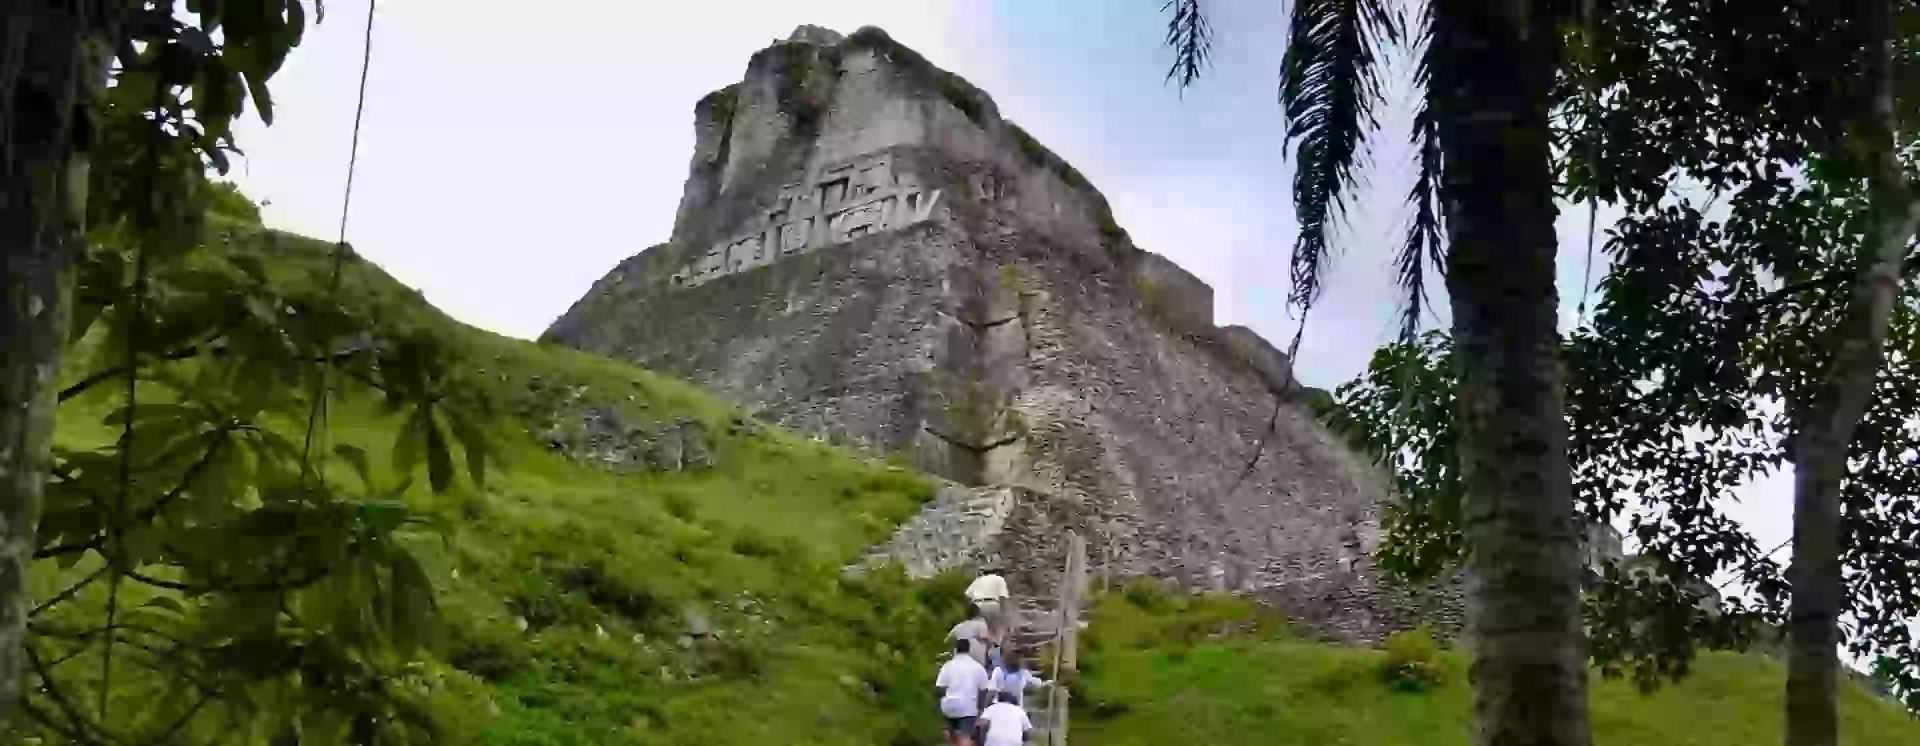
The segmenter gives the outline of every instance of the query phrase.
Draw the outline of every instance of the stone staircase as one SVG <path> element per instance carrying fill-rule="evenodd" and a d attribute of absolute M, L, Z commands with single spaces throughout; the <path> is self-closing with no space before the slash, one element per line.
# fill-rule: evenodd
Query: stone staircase
<path fill-rule="evenodd" d="M 1029 670 L 1050 673 L 1053 665 L 1052 644 L 1056 642 L 1060 616 L 1055 605 L 1032 599 L 1017 600 L 1012 620 L 1012 629 L 1004 643 L 1006 649 L 1020 654 Z M 1057 746 L 1063 742 L 1056 735 L 1054 707 L 1050 689 L 1036 689 L 1027 692 L 1024 706 L 1036 729 L 1031 743 L 1035 746 Z"/>
<path fill-rule="evenodd" d="M 1015 496 L 1012 488 L 947 486 L 941 489 L 934 500 L 924 507 L 920 513 L 899 528 L 891 539 L 862 558 L 858 565 L 898 562 L 913 577 L 926 577 L 947 569 L 988 559 L 994 539 L 1000 534 L 1014 506 Z"/>
<path fill-rule="evenodd" d="M 1018 602 L 1015 626 L 1008 639 L 1012 649 L 1022 655 L 1030 669 L 1044 671 L 1050 680 L 1059 678 L 1061 667 L 1072 668 L 1073 658 L 1062 646 L 1069 648 L 1075 643 L 1072 637 L 1062 639 L 1063 624 L 1079 624 L 1078 605 L 1082 602 L 1085 580 L 1084 544 L 1072 536 L 1068 574 L 1080 573 L 1079 579 L 1062 585 L 1079 590 L 1056 599 L 1023 599 Z M 1024 705 L 1035 728 L 1032 745 L 1064 746 L 1069 716 L 1067 692 L 1058 686 L 1028 692 Z"/>
<path fill-rule="evenodd" d="M 911 576 L 925 577 L 954 567 L 1004 561 L 995 550 L 1022 495 L 1021 488 L 1006 486 L 968 487 L 948 485 L 919 514 L 898 528 L 891 539 L 845 569 L 852 571 L 889 562 L 901 564 Z M 1055 651 L 1064 617 L 1078 621 L 1078 611 L 1062 615 L 1062 607 L 1078 607 L 1087 585 L 1086 542 L 1071 530 L 1066 530 L 1069 560 L 1065 568 L 1032 568 L 1024 583 L 1017 572 L 1009 577 L 1016 585 L 1048 586 L 1053 578 L 1073 578 L 1057 585 L 1063 590 L 1074 589 L 1056 598 L 1017 598 L 1008 642 L 1026 661 L 1030 669 L 1044 671 L 1050 678 L 1057 677 Z M 1036 729 L 1031 743 L 1038 745 L 1064 746 L 1067 715 L 1066 692 L 1053 687 L 1027 692 L 1026 709 Z M 1061 666 L 1072 667 L 1072 657 L 1057 661 Z"/>

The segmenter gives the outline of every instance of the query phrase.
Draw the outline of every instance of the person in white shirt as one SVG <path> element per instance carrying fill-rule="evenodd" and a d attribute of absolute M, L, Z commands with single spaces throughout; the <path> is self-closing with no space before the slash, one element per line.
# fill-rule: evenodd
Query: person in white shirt
<path fill-rule="evenodd" d="M 1050 684 L 1025 668 L 1019 654 L 1011 653 L 1007 655 L 1003 666 L 994 668 L 990 676 L 990 683 L 994 691 L 998 692 L 1002 695 L 1013 694 L 1013 704 L 1024 706 L 1024 695 L 1026 690 L 1048 686 Z"/>
<path fill-rule="evenodd" d="M 1006 580 L 992 568 L 986 568 L 968 587 L 965 592 L 969 601 L 979 607 L 990 628 L 996 635 L 1000 634 L 1006 629 L 1005 618 L 1010 597 L 1010 593 Z"/>
<path fill-rule="evenodd" d="M 1033 725 L 1024 709 L 1015 702 L 1015 695 L 1011 692 L 1000 692 L 999 701 L 987 708 L 980 716 L 986 732 L 983 746 L 1021 746 L 1029 740 Z"/>
<path fill-rule="evenodd" d="M 980 714 L 981 694 L 989 689 L 988 673 L 970 654 L 968 641 L 960 640 L 955 643 L 953 656 L 940 668 L 935 684 L 939 697 L 939 706 L 947 722 L 946 735 L 951 746 L 972 746 L 976 720 Z"/>

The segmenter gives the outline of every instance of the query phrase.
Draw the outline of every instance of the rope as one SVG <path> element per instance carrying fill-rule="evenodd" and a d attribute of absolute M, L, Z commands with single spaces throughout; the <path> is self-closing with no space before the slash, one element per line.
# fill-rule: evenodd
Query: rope
<path fill-rule="evenodd" d="M 363 39 L 363 54 L 358 87 L 349 156 L 341 205 L 337 239 L 332 251 L 326 297 L 330 299 L 337 297 L 341 279 L 349 220 L 352 189 L 363 122 L 370 67 L 375 5 L 375 0 L 369 0 Z M 325 418 L 327 398 L 329 391 L 328 382 L 334 356 L 324 355 L 321 371 L 315 382 L 312 405 L 303 442 L 301 492 L 305 492 L 307 475 L 318 471 L 311 467 L 311 455 L 318 422 Z"/>
<path fill-rule="evenodd" d="M 1585 325 L 1588 306 L 1588 297 L 1592 288 L 1591 280 L 1597 223 L 1597 184 L 1589 184 L 1589 220 L 1587 228 L 1587 240 L 1581 299 L 1577 308 L 1577 325 Z M 1586 87 L 1591 108 L 1585 123 L 1587 131 L 1586 144 L 1588 166 L 1590 177 L 1597 169 L 1599 151 L 1596 123 L 1600 108 L 1599 91 L 1589 71 Z M 1590 52 L 1594 37 L 1594 0 L 1584 0 L 1582 4 L 1582 20 L 1586 37 L 1585 42 Z"/>

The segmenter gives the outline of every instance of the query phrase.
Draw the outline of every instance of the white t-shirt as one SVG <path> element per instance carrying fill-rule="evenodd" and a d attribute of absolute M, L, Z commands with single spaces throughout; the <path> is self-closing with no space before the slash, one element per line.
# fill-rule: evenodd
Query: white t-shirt
<path fill-rule="evenodd" d="M 1033 727 L 1027 713 L 1019 706 L 1003 702 L 996 702 L 985 710 L 979 717 L 986 724 L 987 730 L 983 746 L 1022 746 L 1025 732 Z"/>
<path fill-rule="evenodd" d="M 979 714 L 979 697 L 981 691 L 989 688 L 988 674 L 984 667 L 970 655 L 956 654 L 942 666 L 937 676 L 936 685 L 944 690 L 945 694 L 940 701 L 941 712 L 949 718 L 973 717 Z"/>
<path fill-rule="evenodd" d="M 978 577 L 970 584 L 966 591 L 967 598 L 975 600 L 988 599 L 999 599 L 1009 597 L 1010 593 L 1005 580 L 998 574 L 986 574 Z"/>

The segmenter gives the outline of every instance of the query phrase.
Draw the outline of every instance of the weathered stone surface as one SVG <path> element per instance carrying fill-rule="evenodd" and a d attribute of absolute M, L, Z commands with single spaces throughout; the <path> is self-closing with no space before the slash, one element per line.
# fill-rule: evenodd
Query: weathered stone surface
<path fill-rule="evenodd" d="M 549 423 L 538 435 L 548 448 L 577 461 L 622 473 L 645 472 L 698 471 L 713 468 L 714 458 L 710 435 L 702 423 L 684 417 L 651 425 L 631 422 L 609 406 L 584 403 L 591 398 L 585 386 L 569 386 L 556 390 L 537 376 L 529 382 L 527 393 L 516 406 Z M 743 420 L 729 426 L 742 433 L 751 426 Z"/>
<path fill-rule="evenodd" d="M 1147 310 L 1176 328 L 1202 330 L 1213 327 L 1214 300 L 1212 288 L 1198 278 L 1165 257 L 1143 250 L 1135 255 L 1132 262 L 1132 276 L 1135 294 Z M 1234 329 L 1245 329 L 1245 327 L 1228 327 Z"/>
<path fill-rule="evenodd" d="M 1024 488 L 1005 486 L 973 487 L 950 486 L 939 490 L 934 500 L 928 503 L 917 516 L 897 530 L 893 538 L 869 554 L 862 564 L 899 563 L 911 576 L 924 577 L 949 569 L 993 564 L 1002 559 L 999 544 L 1017 501 L 1029 496 Z"/>
<path fill-rule="evenodd" d="M 621 263 L 548 330 L 547 338 L 687 378 L 756 411 L 756 416 L 878 451 L 907 453 L 923 469 L 980 489 L 949 491 L 881 551 L 921 571 L 998 556 L 1024 596 L 1047 598 L 1057 582 L 1066 528 L 1087 537 L 1092 571 L 1110 576 L 1155 575 L 1185 586 L 1261 593 L 1332 637 L 1370 640 L 1423 614 L 1451 617 L 1447 593 L 1437 600 L 1387 587 L 1367 557 L 1377 542 L 1384 482 L 1305 411 L 1285 355 L 1247 328 L 1212 325 L 1212 289 L 1172 262 L 1134 246 L 1099 194 L 1076 170 L 1000 116 L 990 97 L 870 28 L 845 37 L 806 28 L 752 57 L 744 79 L 697 104 L 695 152 L 672 238 Z"/>

